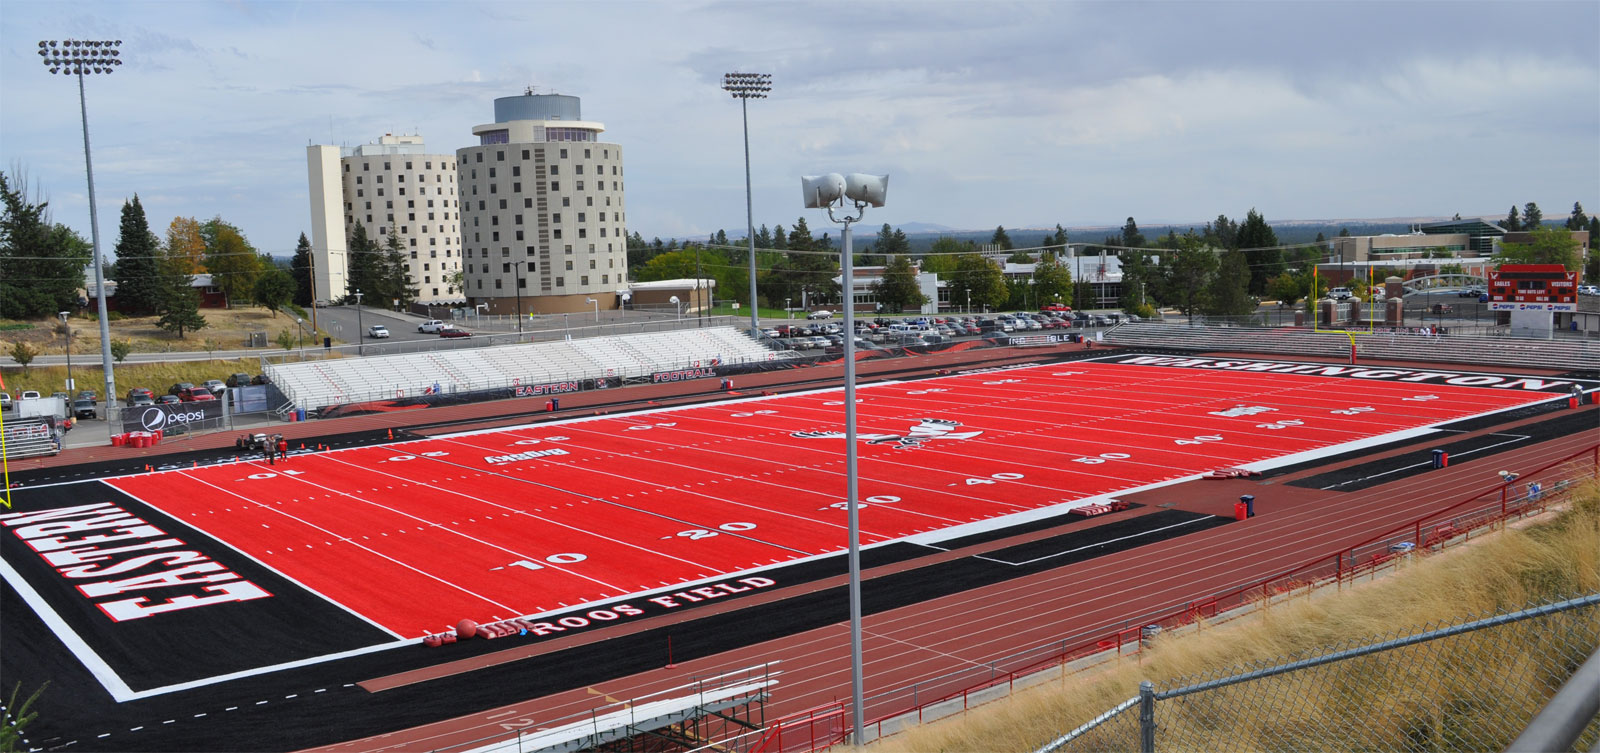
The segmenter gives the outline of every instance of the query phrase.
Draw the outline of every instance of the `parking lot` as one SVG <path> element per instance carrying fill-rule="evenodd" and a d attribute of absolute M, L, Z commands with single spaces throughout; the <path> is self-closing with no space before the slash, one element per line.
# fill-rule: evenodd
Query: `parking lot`
<path fill-rule="evenodd" d="M 1020 312 L 1003 314 L 927 316 L 894 318 L 862 316 L 856 320 L 856 347 L 864 348 L 930 345 L 992 337 L 1050 333 L 1057 334 L 1089 332 L 1131 320 L 1121 313 L 1095 314 L 1062 311 L 1058 312 Z M 763 329 L 764 334 L 782 347 L 798 351 L 842 348 L 844 344 L 843 323 L 837 320 L 790 321 Z"/>

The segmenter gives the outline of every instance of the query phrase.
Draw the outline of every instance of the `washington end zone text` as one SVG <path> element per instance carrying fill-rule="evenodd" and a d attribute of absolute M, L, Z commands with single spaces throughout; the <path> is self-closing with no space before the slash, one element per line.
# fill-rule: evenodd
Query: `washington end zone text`
<path fill-rule="evenodd" d="M 1474 374 L 1436 370 L 1414 370 L 1266 361 L 1155 356 L 1134 356 L 1116 359 L 1113 363 L 1187 368 L 1294 374 L 1317 376 L 1334 376 L 1385 381 L 1512 389 L 1540 392 L 1565 392 L 1574 382 L 1555 379 Z"/>
<path fill-rule="evenodd" d="M 0 522 L 48 563 L 63 577 L 77 581 L 76 589 L 115 622 L 122 622 L 190 608 L 271 597 L 269 592 L 198 551 L 184 548 L 184 542 L 109 502 L 49 510 L 0 514 Z"/>

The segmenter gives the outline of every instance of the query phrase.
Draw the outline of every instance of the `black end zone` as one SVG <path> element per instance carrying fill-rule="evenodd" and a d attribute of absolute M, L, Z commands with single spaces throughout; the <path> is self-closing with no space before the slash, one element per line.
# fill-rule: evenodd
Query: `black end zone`
<path fill-rule="evenodd" d="M 9 657 L 16 651 L 36 654 L 38 642 L 60 643 L 64 638 L 48 631 L 68 629 L 134 692 L 335 653 L 394 640 L 392 636 L 193 528 L 98 482 L 13 491 L 13 508 L 0 520 L 0 556 L 24 583 L 10 584 L 21 596 L 30 590 L 60 619 L 54 628 L 20 627 L 8 617 L 0 648 Z M 47 532 L 24 541 L 29 526 L 91 520 L 97 516 L 132 515 L 92 530 L 59 534 L 69 541 L 64 550 L 36 552 L 34 546 L 49 547 Z M 27 513 L 109 503 L 94 512 L 27 523 Z M 44 554 L 76 553 L 79 561 L 53 565 Z M 159 576 L 191 580 L 215 577 L 209 582 L 160 584 Z M 121 540 L 69 545 L 92 536 L 119 536 Z M 145 614 L 144 608 L 169 604 L 193 605 Z M 28 667 L 7 667 L 25 675 L 12 680 L 34 680 Z M 132 536 L 129 532 L 159 528 L 159 534 Z M 243 600 L 220 598 L 232 595 L 271 595 Z M 47 666 L 37 680 L 50 679 Z M 148 547 L 124 552 L 117 548 Z"/>

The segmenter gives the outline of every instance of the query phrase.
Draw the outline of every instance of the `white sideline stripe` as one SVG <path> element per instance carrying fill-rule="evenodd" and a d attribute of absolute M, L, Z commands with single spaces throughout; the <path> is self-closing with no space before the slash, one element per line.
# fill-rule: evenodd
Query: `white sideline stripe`
<path fill-rule="evenodd" d="M 557 421 L 536 422 L 429 436 L 422 439 L 379 445 L 386 447 L 440 439 L 453 439 L 493 433 L 508 432 L 533 428 L 546 429 L 567 424 L 667 413 L 693 409 L 713 408 L 746 403 L 839 392 L 843 387 L 831 387 L 803 391 L 751 396 L 732 400 L 722 400 L 712 403 L 692 403 L 683 405 L 663 407 L 649 407 L 643 410 L 574 417 Z M 901 384 L 900 379 L 858 385 L 857 390 Z M 490 417 L 483 420 L 494 420 Z"/>
<path fill-rule="evenodd" d="M 76 632 L 71 629 L 29 583 L 4 560 L 0 560 L 0 575 L 16 589 L 19 594 L 49 628 L 118 702 L 134 699 L 134 693 L 100 656 L 91 649 Z"/>
<path fill-rule="evenodd" d="M 1155 533 L 1189 525 L 1205 520 L 1218 517 L 1214 515 L 1204 515 L 1204 516 L 1170 525 L 1109 540 L 1101 541 L 1071 549 L 1056 552 L 1020 562 L 1014 562 L 978 555 L 973 558 L 1010 566 L 1022 566 L 1108 544 L 1146 536 Z"/>

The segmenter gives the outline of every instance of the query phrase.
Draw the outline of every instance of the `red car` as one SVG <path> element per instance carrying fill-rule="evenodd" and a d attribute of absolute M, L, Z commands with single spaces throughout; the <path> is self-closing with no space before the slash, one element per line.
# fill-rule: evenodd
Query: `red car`
<path fill-rule="evenodd" d="M 179 398 L 181 402 L 198 402 L 211 401 L 216 399 L 214 395 L 205 387 L 194 387 L 180 393 Z"/>
<path fill-rule="evenodd" d="M 469 337 L 473 336 L 471 332 L 465 330 L 451 328 L 453 329 L 444 329 L 439 332 L 439 336 L 442 338 L 456 338 Z"/>
<path fill-rule="evenodd" d="M 1041 312 L 1068 312 L 1072 311 L 1071 307 L 1058 303 L 1050 303 L 1041 307 Z"/>

